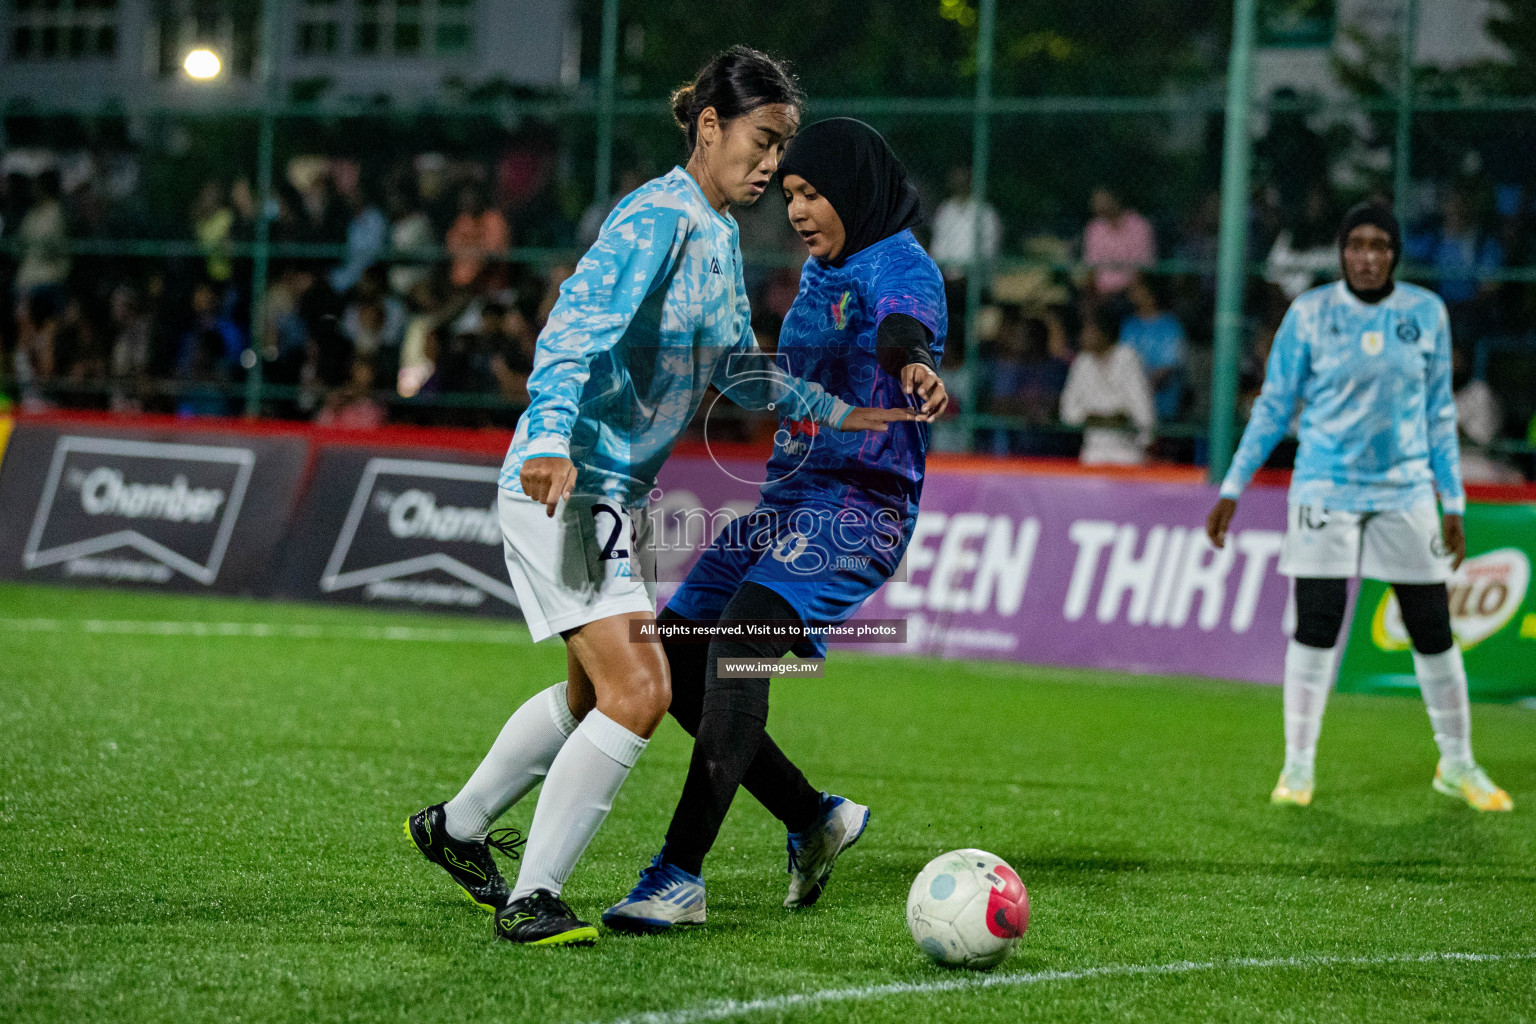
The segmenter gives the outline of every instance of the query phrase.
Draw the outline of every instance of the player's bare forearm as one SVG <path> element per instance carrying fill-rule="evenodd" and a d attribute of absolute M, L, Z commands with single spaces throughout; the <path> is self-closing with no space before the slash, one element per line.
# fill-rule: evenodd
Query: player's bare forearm
<path fill-rule="evenodd" d="M 928 420 L 919 411 L 906 408 L 884 408 L 856 407 L 851 409 L 836 428 L 844 432 L 858 431 L 885 432 L 891 422 L 920 422 Z"/>

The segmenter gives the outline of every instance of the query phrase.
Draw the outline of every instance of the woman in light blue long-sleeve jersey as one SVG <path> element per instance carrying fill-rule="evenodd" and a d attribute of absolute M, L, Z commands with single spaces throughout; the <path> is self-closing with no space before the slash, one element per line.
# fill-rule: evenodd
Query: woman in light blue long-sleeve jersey
<path fill-rule="evenodd" d="M 841 430 L 883 430 L 888 422 L 923 418 L 909 409 L 853 409 L 821 388 L 784 375 L 759 351 L 753 337 L 733 205 L 750 205 L 765 191 L 799 122 L 801 100 L 794 81 L 776 60 L 739 46 L 718 57 L 674 97 L 674 112 L 689 141 L 689 163 L 643 186 L 619 203 L 562 291 L 538 343 L 528 386 L 531 400 L 519 423 L 501 475 L 499 508 L 509 574 L 535 641 L 559 634 L 567 643 L 569 679 L 532 697 L 510 718 L 485 759 L 456 798 L 413 814 L 406 827 L 419 849 L 479 904 L 496 913 L 496 935 L 512 942 L 549 945 L 590 945 L 598 934 L 561 900 L 561 889 L 670 703 L 668 668 L 658 643 L 636 642 L 654 622 L 654 582 L 643 557 L 650 531 L 644 512 L 659 470 L 712 384 L 743 406 L 767 408 Z M 543 779 L 516 889 L 509 890 L 488 853 L 489 825 Z"/>
<path fill-rule="evenodd" d="M 1401 251 L 1401 231 L 1390 209 L 1369 202 L 1351 210 L 1338 233 L 1343 280 L 1308 291 L 1293 301 L 1275 338 L 1262 390 L 1207 525 L 1211 542 L 1221 548 L 1240 493 L 1287 432 L 1299 405 L 1299 445 L 1290 487 L 1287 527 L 1279 570 L 1295 579 L 1296 631 L 1287 651 L 1283 681 L 1287 757 L 1271 801 L 1307 807 L 1313 796 L 1315 747 L 1334 668 L 1334 649 L 1345 614 L 1348 579 L 1358 575 L 1391 583 L 1414 650 L 1414 666 L 1442 757 L 1431 785 L 1481 811 L 1508 811 L 1513 804 L 1472 758 L 1466 670 L 1453 636 L 1446 583 L 1465 556 L 1465 495 L 1460 477 L 1456 411 L 1451 386 L 1451 337 L 1446 307 L 1436 294 L 1391 277 Z"/>

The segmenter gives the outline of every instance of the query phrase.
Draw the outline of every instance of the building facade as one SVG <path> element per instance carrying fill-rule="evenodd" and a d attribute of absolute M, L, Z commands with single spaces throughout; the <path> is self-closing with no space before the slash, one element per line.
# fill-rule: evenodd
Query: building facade
<path fill-rule="evenodd" d="M 105 104 L 178 106 L 251 100 L 257 91 L 264 3 L 276 5 L 278 40 L 273 70 L 282 99 L 389 101 L 405 103 L 452 98 L 455 93 L 488 86 L 548 90 L 574 85 L 579 77 L 581 43 L 574 0 L 0 0 L 0 99 L 12 106 L 88 108 Z M 212 82 L 193 81 L 182 68 L 186 54 L 197 47 L 215 51 L 223 70 Z"/>

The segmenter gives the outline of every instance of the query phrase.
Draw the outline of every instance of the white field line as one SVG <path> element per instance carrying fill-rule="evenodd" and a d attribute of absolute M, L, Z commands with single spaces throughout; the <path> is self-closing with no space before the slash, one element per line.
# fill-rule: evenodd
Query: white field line
<path fill-rule="evenodd" d="M 0 632 L 75 633 L 146 636 L 233 637 L 423 642 L 514 645 L 530 642 L 527 634 L 519 629 L 496 628 L 444 628 L 389 626 L 385 627 L 273 623 L 129 620 L 70 620 L 50 618 L 0 618 Z"/>
<path fill-rule="evenodd" d="M 645 1013 L 614 1019 L 605 1024 L 694 1024 L 838 1003 L 883 999 L 888 997 L 1024 987 L 1054 982 L 1156 975 L 1172 975 L 1215 970 L 1284 969 L 1313 969 L 1329 967 L 1366 967 L 1409 964 L 1492 963 L 1536 960 L 1536 952 L 1485 954 L 1448 952 L 1384 956 L 1337 956 L 1249 958 L 1202 962 L 1179 962 L 1151 965 L 1112 965 L 1092 968 L 993 975 L 971 975 L 942 981 L 897 983 L 823 990 L 746 1000 L 716 1000 L 690 1008 Z"/>

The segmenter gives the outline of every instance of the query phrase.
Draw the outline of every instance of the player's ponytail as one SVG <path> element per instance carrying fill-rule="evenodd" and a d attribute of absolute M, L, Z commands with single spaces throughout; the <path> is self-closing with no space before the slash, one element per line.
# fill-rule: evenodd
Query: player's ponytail
<path fill-rule="evenodd" d="M 692 134 L 694 127 L 693 120 L 690 116 L 690 109 L 697 89 L 693 82 L 680 87 L 673 92 L 671 98 L 671 108 L 674 119 L 678 126 L 690 135 L 690 150 L 692 147 Z"/>
<path fill-rule="evenodd" d="M 698 74 L 693 82 L 683 85 L 672 94 L 671 105 L 674 118 L 686 135 L 690 155 L 696 146 L 698 117 L 707 108 L 714 107 L 722 122 L 731 120 L 764 105 L 785 104 L 799 108 L 804 101 L 796 80 L 784 63 L 760 51 L 738 44 L 716 56 Z"/>

